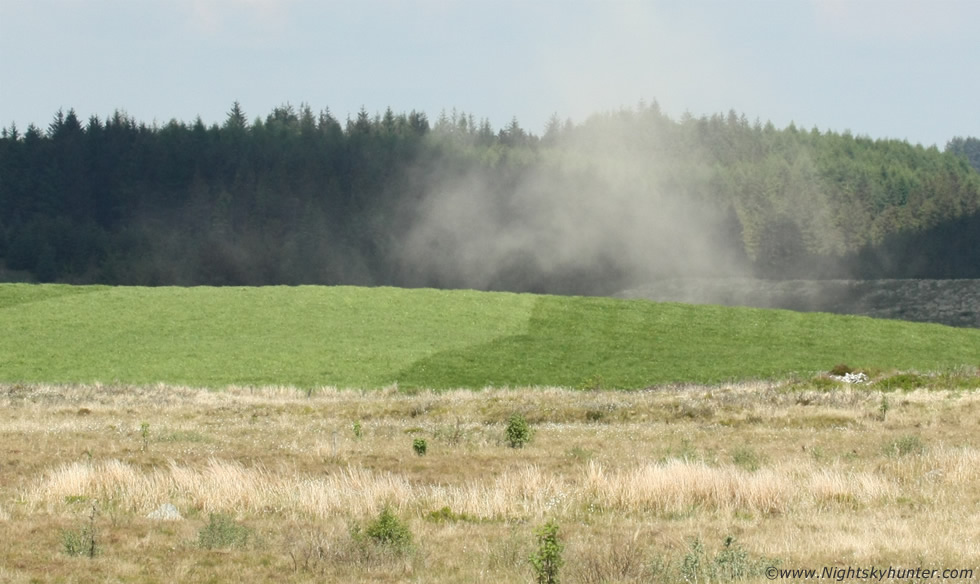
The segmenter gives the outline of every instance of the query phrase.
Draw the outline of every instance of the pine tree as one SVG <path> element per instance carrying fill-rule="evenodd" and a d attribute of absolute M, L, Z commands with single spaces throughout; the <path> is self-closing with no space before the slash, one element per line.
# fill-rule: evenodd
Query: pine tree
<path fill-rule="evenodd" d="M 239 102 L 235 101 L 232 106 L 232 108 L 228 113 L 224 126 L 224 129 L 234 132 L 243 133 L 248 129 L 248 120 Z"/>

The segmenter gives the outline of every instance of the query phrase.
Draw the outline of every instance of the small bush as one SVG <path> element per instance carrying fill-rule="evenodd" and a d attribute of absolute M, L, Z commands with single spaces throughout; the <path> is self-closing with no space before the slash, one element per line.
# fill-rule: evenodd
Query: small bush
<path fill-rule="evenodd" d="M 843 363 L 841 363 L 836 365 L 830 370 L 830 374 L 837 376 L 842 376 L 846 374 L 854 372 L 854 369 Z"/>
<path fill-rule="evenodd" d="M 506 439 L 509 446 L 513 448 L 521 448 L 532 440 L 532 431 L 525 417 L 521 414 L 515 413 L 509 418 L 506 430 Z"/>
<path fill-rule="evenodd" d="M 244 547 L 250 538 L 251 532 L 247 527 L 237 524 L 227 515 L 211 513 L 209 517 L 209 523 L 199 531 L 198 544 L 202 549 L 217 549 L 231 547 Z"/>
<path fill-rule="evenodd" d="M 558 537 L 558 524 L 551 520 L 535 531 L 538 545 L 538 549 L 528 558 L 535 573 L 535 581 L 539 584 L 559 584 L 559 571 L 563 563 L 562 554 L 564 547 Z"/>
<path fill-rule="evenodd" d="M 356 439 L 360 439 L 362 436 L 362 426 L 360 421 L 355 421 L 352 426 L 352 431 Z"/>
<path fill-rule="evenodd" d="M 427 443 L 425 439 L 421 438 L 416 438 L 418 439 L 414 439 L 412 447 L 415 453 L 419 456 L 424 456 L 427 451 Z"/>
<path fill-rule="evenodd" d="M 888 412 L 891 408 L 891 407 L 886 395 L 882 395 L 881 401 L 879 407 L 879 412 L 881 421 L 885 421 Z"/>
<path fill-rule="evenodd" d="M 392 511 L 390 507 L 386 505 L 380 512 L 378 517 L 366 527 L 364 534 L 375 544 L 392 550 L 403 551 L 409 549 L 412 543 L 412 534 L 408 526 L 399 519 Z"/>

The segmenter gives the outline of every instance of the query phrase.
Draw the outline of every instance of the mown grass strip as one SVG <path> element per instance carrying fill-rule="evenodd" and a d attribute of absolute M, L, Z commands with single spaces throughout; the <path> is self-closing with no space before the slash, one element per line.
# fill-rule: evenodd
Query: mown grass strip
<path fill-rule="evenodd" d="M 534 297 L 509 294 L 482 294 L 478 292 L 337 287 L 197 288 L 133 288 L 104 289 L 0 309 L 0 379 L 14 381 L 78 382 L 115 381 L 130 383 L 166 382 L 210 386 L 230 384 L 375 387 L 395 382 L 395 373 L 424 356 L 462 346 L 484 343 L 498 336 L 520 333 L 527 324 Z M 21 286 L 20 295 L 27 291 L 44 295 L 46 286 Z"/>
<path fill-rule="evenodd" d="M 0 381 L 170 383 L 217 387 L 230 384 L 362 387 L 371 388 L 396 383 L 405 388 L 434 388 L 539 385 L 639 388 L 661 383 L 718 381 L 807 375 L 844 362 L 856 367 L 931 371 L 963 366 L 980 366 L 980 330 L 836 315 L 600 298 L 540 296 L 482 292 L 338 287 L 198 288 L 78 288 L 2 284 L 0 288 Z"/>
<path fill-rule="evenodd" d="M 458 386 L 552 385 L 575 387 L 643 388 L 654 384 L 678 382 L 713 383 L 730 380 L 777 378 L 826 370 L 836 363 L 846 362 L 863 367 L 938 370 L 965 365 L 980 366 L 980 330 L 859 317 L 787 311 L 587 298 L 540 297 L 526 334 L 495 339 L 484 345 L 454 349 L 425 358 L 398 376 L 401 386 L 440 388 Z"/>

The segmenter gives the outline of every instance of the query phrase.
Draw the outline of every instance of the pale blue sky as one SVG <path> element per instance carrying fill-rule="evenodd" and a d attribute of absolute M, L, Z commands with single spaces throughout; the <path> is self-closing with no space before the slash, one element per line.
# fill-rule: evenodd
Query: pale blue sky
<path fill-rule="evenodd" d="M 283 103 L 309 103 L 316 112 L 327 106 L 341 121 L 364 106 L 369 112 L 422 110 L 434 120 L 442 109 L 458 108 L 501 128 L 515 115 L 524 127 L 539 134 L 552 113 L 581 122 L 588 114 L 655 99 L 676 119 L 687 110 L 696 116 L 732 110 L 783 126 L 794 120 L 797 125 L 942 146 L 953 136 L 980 136 L 980 1 L 974 0 L 604 0 L 346 0 L 0 0 L 0 126 L 47 126 L 57 109 L 73 107 L 84 118 L 123 109 L 139 121 L 193 120 L 198 114 L 207 122 L 221 122 L 235 99 L 252 119 Z"/>

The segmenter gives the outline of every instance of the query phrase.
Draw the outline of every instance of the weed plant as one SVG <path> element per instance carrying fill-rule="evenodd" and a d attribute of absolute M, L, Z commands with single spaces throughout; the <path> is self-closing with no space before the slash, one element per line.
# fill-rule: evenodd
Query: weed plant
<path fill-rule="evenodd" d="M 686 583 L 735 582 L 758 578 L 766 574 L 766 568 L 779 565 L 778 561 L 766 558 L 753 559 L 736 541 L 734 537 L 729 535 L 725 538 L 722 549 L 712 556 L 706 552 L 700 537 L 693 538 L 680 566 L 680 577 Z"/>
<path fill-rule="evenodd" d="M 88 520 L 84 526 L 78 530 L 67 529 L 62 531 L 61 538 L 63 551 L 70 556 L 82 556 L 90 558 L 95 558 L 98 553 L 97 535 L 95 523 L 95 519 L 97 512 L 96 504 L 93 502 Z"/>

